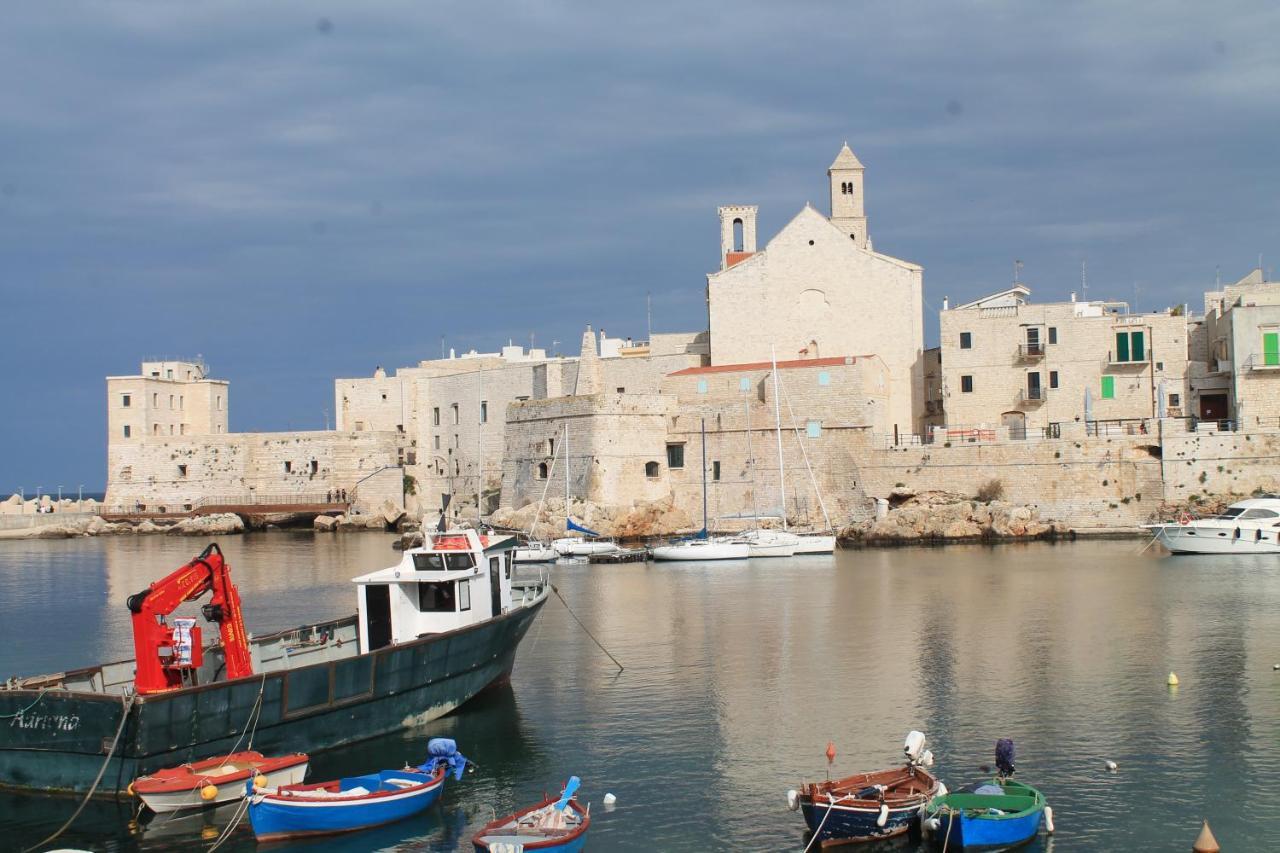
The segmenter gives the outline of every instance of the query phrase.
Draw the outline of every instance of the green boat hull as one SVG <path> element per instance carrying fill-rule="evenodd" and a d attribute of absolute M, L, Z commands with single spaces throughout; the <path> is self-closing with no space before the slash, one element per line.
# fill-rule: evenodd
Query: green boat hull
<path fill-rule="evenodd" d="M 513 667 L 517 648 L 545 601 L 545 595 L 533 603 L 480 624 L 343 659 L 132 699 L 116 695 L 60 690 L 0 690 L 0 787 L 79 794 L 88 791 L 106 762 L 96 795 L 112 796 L 126 791 L 132 779 L 156 770 L 247 747 L 249 722 L 256 716 L 251 748 L 264 753 L 314 752 L 372 738 L 444 716 L 490 686 L 505 682 Z M 122 732 L 113 754 L 111 748 L 117 731 Z"/>

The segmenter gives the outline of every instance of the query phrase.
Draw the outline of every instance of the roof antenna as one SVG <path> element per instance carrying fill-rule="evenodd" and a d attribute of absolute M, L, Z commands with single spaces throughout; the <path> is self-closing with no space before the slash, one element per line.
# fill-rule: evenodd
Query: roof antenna
<path fill-rule="evenodd" d="M 1082 259 L 1081 268 L 1082 296 L 1085 303 L 1089 302 L 1088 295 L 1087 270 L 1087 259 Z"/>
<path fill-rule="evenodd" d="M 1014 275 L 1013 284 L 1015 285 L 1019 284 L 1020 278 L 1020 271 L 1023 265 L 1023 261 L 1014 259 Z"/>
<path fill-rule="evenodd" d="M 1215 277 L 1216 289 L 1221 290 L 1220 265 L 1215 265 Z"/>

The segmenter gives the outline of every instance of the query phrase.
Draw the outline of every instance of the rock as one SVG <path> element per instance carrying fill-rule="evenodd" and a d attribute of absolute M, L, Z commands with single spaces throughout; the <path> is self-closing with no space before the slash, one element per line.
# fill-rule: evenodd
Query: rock
<path fill-rule="evenodd" d="M 208 536 L 227 535 L 243 533 L 245 529 L 244 521 L 237 515 L 232 513 L 223 513 L 182 519 L 168 529 L 168 532 L 182 535 L 199 536 Z"/>
<path fill-rule="evenodd" d="M 405 514 L 405 510 L 387 498 L 379 507 L 376 515 L 380 515 L 384 522 L 384 526 L 395 525 Z"/>
<path fill-rule="evenodd" d="M 338 524 L 337 518 L 327 515 L 317 515 L 313 522 L 313 529 L 317 532 L 334 532 Z"/>

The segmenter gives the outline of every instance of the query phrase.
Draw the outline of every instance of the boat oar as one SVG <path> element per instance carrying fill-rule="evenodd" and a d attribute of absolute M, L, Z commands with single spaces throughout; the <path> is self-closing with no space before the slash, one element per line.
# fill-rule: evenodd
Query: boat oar
<path fill-rule="evenodd" d="M 566 785 L 559 800 L 552 807 L 559 811 L 563 811 L 566 807 L 581 783 L 579 777 L 575 776 L 571 776 Z"/>

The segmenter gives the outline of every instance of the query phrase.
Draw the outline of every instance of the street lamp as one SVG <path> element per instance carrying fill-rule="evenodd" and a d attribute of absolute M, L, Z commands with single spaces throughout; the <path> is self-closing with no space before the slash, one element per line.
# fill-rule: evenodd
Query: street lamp
<path fill-rule="evenodd" d="M 78 489 L 78 503 L 82 503 L 83 499 L 83 484 L 79 484 Z"/>
<path fill-rule="evenodd" d="M 60 485 L 56 488 L 58 488 L 58 502 L 60 503 L 62 499 L 62 485 Z"/>

